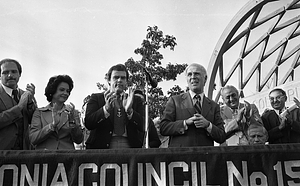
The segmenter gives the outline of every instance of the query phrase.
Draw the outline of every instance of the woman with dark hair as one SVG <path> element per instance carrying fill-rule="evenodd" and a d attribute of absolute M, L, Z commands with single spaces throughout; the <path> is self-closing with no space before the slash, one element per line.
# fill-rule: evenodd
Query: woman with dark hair
<path fill-rule="evenodd" d="M 35 147 L 37 149 L 75 149 L 74 142 L 80 144 L 83 140 L 83 134 L 81 129 L 79 111 L 75 109 L 74 103 L 65 104 L 73 88 L 73 82 L 71 78 L 67 75 L 58 75 L 50 78 L 48 83 L 45 89 L 45 95 L 49 103 L 47 106 L 40 108 L 36 109 L 33 115 L 29 136 L 31 142 Z"/>

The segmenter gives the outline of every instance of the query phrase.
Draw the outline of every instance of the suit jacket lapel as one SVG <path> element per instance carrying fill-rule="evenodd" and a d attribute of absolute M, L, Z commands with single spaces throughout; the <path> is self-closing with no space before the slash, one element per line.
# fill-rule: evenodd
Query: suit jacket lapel
<path fill-rule="evenodd" d="M 44 120 L 46 124 L 49 124 L 53 122 L 52 114 L 50 108 L 49 110 L 49 106 L 45 107 L 44 107 L 40 109 L 41 113 L 41 116 L 43 120 Z M 67 113 L 63 112 L 62 112 L 60 117 L 60 121 L 58 125 L 57 126 L 57 131 L 61 129 L 68 121 L 68 117 Z"/>
<path fill-rule="evenodd" d="M 11 100 L 13 99 L 5 92 L 5 91 L 1 85 L 0 86 L 0 98 L 4 104 L 6 108 L 7 109 L 8 109 L 14 106 L 15 105 L 17 104 Z"/>
<path fill-rule="evenodd" d="M 182 103 L 184 108 L 186 108 L 191 115 L 195 114 L 195 108 L 194 108 L 192 100 L 190 95 L 187 91 L 187 93 L 184 93 L 182 96 L 182 101 L 183 99 Z"/>
<path fill-rule="evenodd" d="M 204 94 L 203 98 L 202 107 L 202 115 L 203 117 L 207 116 L 207 115 L 211 109 L 211 101 L 207 98 L 206 98 Z"/>

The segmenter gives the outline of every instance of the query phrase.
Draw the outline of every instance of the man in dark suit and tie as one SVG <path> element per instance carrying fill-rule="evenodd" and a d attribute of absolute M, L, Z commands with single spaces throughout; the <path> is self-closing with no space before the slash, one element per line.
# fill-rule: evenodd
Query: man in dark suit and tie
<path fill-rule="evenodd" d="M 221 143 L 225 142 L 226 137 L 224 129 L 224 123 L 221 117 L 219 105 L 204 95 L 203 91 L 207 78 L 207 74 L 205 68 L 199 64 L 194 63 L 185 68 L 185 74 L 187 81 L 189 91 L 185 93 L 171 97 L 168 101 L 165 108 L 162 120 L 160 124 L 160 131 L 162 135 L 169 136 L 169 147 L 181 147 L 204 146 L 213 146 L 214 142 Z"/>
<path fill-rule="evenodd" d="M 138 96 L 134 95 L 134 92 L 130 87 L 128 95 L 124 92 L 127 87 L 127 83 L 129 75 L 126 68 L 123 64 L 119 64 L 111 67 L 109 70 L 106 78 L 108 82 L 109 88 L 108 90 L 102 93 L 92 94 L 87 104 L 85 119 L 85 125 L 88 130 L 91 130 L 89 137 L 86 142 L 86 149 L 106 149 L 135 148 L 142 147 L 142 139 L 138 137 L 139 131 L 144 133 L 144 116 L 145 110 L 143 100 Z"/>
<path fill-rule="evenodd" d="M 4 59 L 0 61 L 0 75 L 1 77 L 0 94 L 0 150 L 25 150 L 30 149 L 30 145 L 28 135 L 28 126 L 31 121 L 34 110 L 35 111 L 36 107 L 35 98 L 34 100 L 35 86 L 32 84 L 27 84 L 26 91 L 23 90 L 18 87 L 19 78 L 20 78 L 22 71 L 21 65 L 16 60 L 10 59 Z"/>
<path fill-rule="evenodd" d="M 300 143 L 300 108 L 294 107 L 295 109 L 291 110 L 285 106 L 285 102 L 287 101 L 287 97 L 286 93 L 283 89 L 279 88 L 274 88 L 276 89 L 271 90 L 269 94 L 270 103 L 273 109 L 266 109 L 262 115 L 262 119 L 264 126 L 268 132 L 269 138 L 269 144 L 275 144 L 296 143 Z"/>

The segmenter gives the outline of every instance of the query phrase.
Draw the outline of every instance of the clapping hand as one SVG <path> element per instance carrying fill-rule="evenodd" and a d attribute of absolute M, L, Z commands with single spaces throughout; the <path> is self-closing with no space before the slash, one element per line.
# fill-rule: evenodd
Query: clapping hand
<path fill-rule="evenodd" d="M 70 103 L 65 105 L 65 112 L 67 112 L 69 117 L 69 120 L 74 120 L 74 115 L 75 105 L 74 104 L 70 102 Z"/>
<path fill-rule="evenodd" d="M 132 107 L 134 95 L 134 89 L 135 88 L 131 87 L 130 86 L 128 96 L 123 98 L 123 106 L 125 110 L 125 112 L 128 112 Z"/>
<path fill-rule="evenodd" d="M 26 90 L 30 92 L 32 97 L 34 96 L 35 92 L 35 85 L 31 83 L 29 84 L 27 84 L 26 89 Z"/>
<path fill-rule="evenodd" d="M 252 117 L 252 111 L 253 113 L 251 106 L 249 102 L 245 101 L 244 100 L 245 106 L 245 112 L 244 116 L 245 116 L 247 122 L 250 121 L 251 115 Z"/>
<path fill-rule="evenodd" d="M 60 117 L 58 113 L 57 114 L 58 107 L 56 103 L 53 103 L 53 106 L 51 107 L 52 117 L 52 121 L 53 119 L 52 123 L 54 128 L 56 128 L 60 121 Z"/>
<path fill-rule="evenodd" d="M 117 97 L 115 93 L 110 91 L 109 89 L 104 92 L 105 103 L 105 107 L 106 111 L 110 112 L 110 111 L 113 107 L 113 103 L 114 101 Z"/>
<path fill-rule="evenodd" d="M 32 92 L 26 91 L 21 95 L 18 105 L 18 106 L 21 110 L 22 109 L 27 105 L 29 97 L 30 97 L 31 93 Z"/>

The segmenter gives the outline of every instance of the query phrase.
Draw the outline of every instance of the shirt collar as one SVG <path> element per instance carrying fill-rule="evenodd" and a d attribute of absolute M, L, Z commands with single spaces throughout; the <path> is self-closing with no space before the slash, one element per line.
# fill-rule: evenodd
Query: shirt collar
<path fill-rule="evenodd" d="M 0 83 L 3 88 L 8 95 L 12 97 L 12 92 L 14 90 L 6 86 L 1 83 Z M 17 90 L 19 91 L 18 87 Z"/>
<path fill-rule="evenodd" d="M 281 115 L 279 113 L 279 110 L 273 109 L 277 115 Z M 281 111 L 282 114 L 287 108 L 288 107 L 284 107 Z"/>
<path fill-rule="evenodd" d="M 196 95 L 198 95 L 194 92 L 190 90 L 189 89 L 189 93 L 193 101 L 194 101 L 194 96 Z M 203 102 L 204 93 L 202 92 L 201 94 L 197 94 L 200 95 L 201 99 L 201 106 Z"/>

